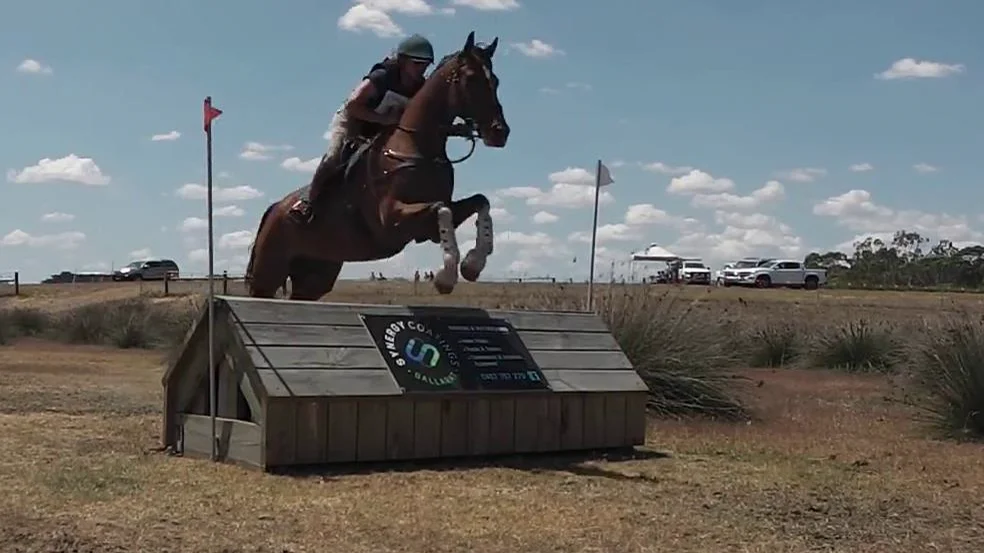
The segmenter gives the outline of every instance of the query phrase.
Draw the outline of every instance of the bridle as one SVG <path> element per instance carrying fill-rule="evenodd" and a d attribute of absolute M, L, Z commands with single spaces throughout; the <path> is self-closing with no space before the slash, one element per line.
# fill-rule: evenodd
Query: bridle
<path fill-rule="evenodd" d="M 383 149 L 381 153 L 385 156 L 403 162 L 398 166 L 390 171 L 390 172 L 425 161 L 437 164 L 448 164 L 452 165 L 463 162 L 472 156 L 476 147 L 476 139 L 481 137 L 467 93 L 464 100 L 463 113 L 456 116 L 461 118 L 469 128 L 468 136 L 453 135 L 459 137 L 464 138 L 470 142 L 469 152 L 459 159 L 451 160 L 445 156 L 430 158 L 418 155 L 399 153 L 389 148 Z M 460 73 L 461 65 L 457 61 L 445 77 L 445 81 L 454 88 L 456 97 L 459 93 L 458 84 L 461 80 Z M 410 134 L 421 133 L 421 129 L 411 128 L 397 123 L 394 129 Z M 437 129 L 444 132 L 446 137 L 451 137 L 448 133 L 453 127 L 441 124 Z"/>

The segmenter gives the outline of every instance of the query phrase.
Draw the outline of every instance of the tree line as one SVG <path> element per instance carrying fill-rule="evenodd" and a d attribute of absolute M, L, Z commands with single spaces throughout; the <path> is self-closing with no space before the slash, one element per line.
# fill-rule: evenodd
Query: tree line
<path fill-rule="evenodd" d="M 895 232 L 889 243 L 871 236 L 854 243 L 854 252 L 850 254 L 833 251 L 824 253 L 814 252 L 806 256 L 805 265 L 812 267 L 821 267 L 827 270 L 829 287 L 870 288 L 958 289 L 977 290 L 984 288 L 984 245 L 972 245 L 958 248 L 949 240 L 942 240 L 928 248 L 930 240 L 915 232 L 900 230 Z"/>

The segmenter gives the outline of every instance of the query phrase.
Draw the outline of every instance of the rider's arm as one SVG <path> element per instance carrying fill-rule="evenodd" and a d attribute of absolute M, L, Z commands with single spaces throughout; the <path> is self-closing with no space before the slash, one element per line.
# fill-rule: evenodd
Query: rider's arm
<path fill-rule="evenodd" d="M 369 122 L 383 124 L 392 124 L 391 117 L 376 112 L 367 106 L 367 100 L 378 93 L 382 75 L 377 76 L 377 72 L 373 72 L 365 79 L 360 84 L 352 93 L 346 103 L 345 108 L 346 115 Z"/>

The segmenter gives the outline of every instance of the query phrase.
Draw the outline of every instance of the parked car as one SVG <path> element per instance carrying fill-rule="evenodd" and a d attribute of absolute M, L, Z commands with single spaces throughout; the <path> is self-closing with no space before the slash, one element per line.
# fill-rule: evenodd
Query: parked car
<path fill-rule="evenodd" d="M 731 269 L 735 274 L 733 280 L 725 280 L 724 286 L 752 286 L 761 288 L 778 287 L 784 287 L 803 288 L 812 290 L 827 283 L 826 269 L 806 268 L 802 262 L 794 260 L 780 259 L 778 260 L 771 260 L 760 266 L 749 268 Z"/>
<path fill-rule="evenodd" d="M 746 257 L 734 262 L 725 264 L 723 268 L 715 273 L 715 284 L 727 286 L 733 284 L 740 284 L 739 270 L 759 267 L 769 263 L 774 260 L 771 258 Z"/>
<path fill-rule="evenodd" d="M 167 259 L 147 259 L 149 260 L 134 261 L 123 267 L 113 272 L 113 281 L 154 280 L 163 280 L 166 274 L 171 277 L 175 277 L 179 276 L 179 269 L 177 264 L 173 260 Z"/>

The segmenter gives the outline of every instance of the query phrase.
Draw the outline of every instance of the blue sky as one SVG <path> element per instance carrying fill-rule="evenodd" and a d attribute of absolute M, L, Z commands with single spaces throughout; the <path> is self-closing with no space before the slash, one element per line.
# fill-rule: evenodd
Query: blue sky
<path fill-rule="evenodd" d="M 859 235 L 888 235 L 901 227 L 958 242 L 984 242 L 982 72 L 984 3 L 969 0 L 925 1 L 689 0 L 685 1 L 373 0 L 341 2 L 243 0 L 235 2 L 101 0 L 97 2 L 36 0 L 5 4 L 0 19 L 0 187 L 0 274 L 18 270 L 28 282 L 61 270 L 102 270 L 148 255 L 174 258 L 185 273 L 205 274 L 204 134 L 201 127 L 201 102 L 209 94 L 224 113 L 214 124 L 216 206 L 216 268 L 239 272 L 262 209 L 310 177 L 308 161 L 321 156 L 331 115 L 369 66 L 387 54 L 402 36 L 416 31 L 431 38 L 439 56 L 458 49 L 473 29 L 481 42 L 499 36 L 496 69 L 501 81 L 500 98 L 513 133 L 502 151 L 478 146 L 472 158 L 457 166 L 457 194 L 484 193 L 493 198 L 497 246 L 485 276 L 586 276 L 595 160 L 602 158 L 617 181 L 604 189 L 599 225 L 599 268 L 654 243 L 716 265 L 745 254 L 802 257 L 810 251 L 847 247 Z M 387 262 L 350 264 L 342 275 L 358 278 L 375 269 L 392 276 L 438 267 L 437 246 L 424 243 Z M 468 221 L 458 232 L 464 250 L 473 239 L 474 226 Z M 451 155 L 465 153 L 463 141 L 450 144 Z"/>

